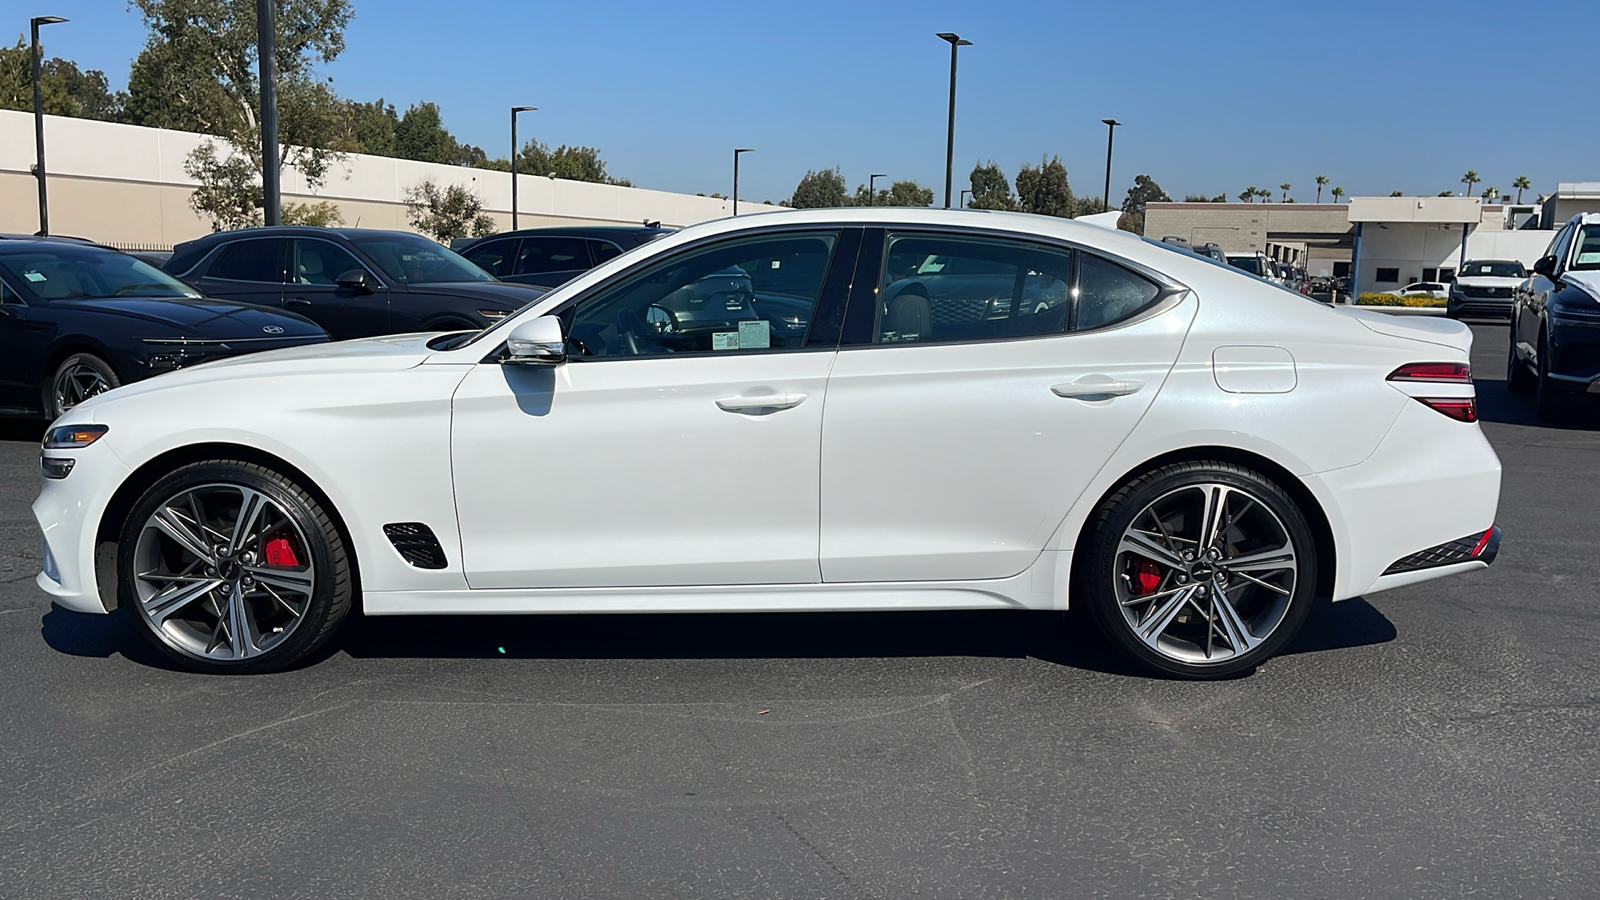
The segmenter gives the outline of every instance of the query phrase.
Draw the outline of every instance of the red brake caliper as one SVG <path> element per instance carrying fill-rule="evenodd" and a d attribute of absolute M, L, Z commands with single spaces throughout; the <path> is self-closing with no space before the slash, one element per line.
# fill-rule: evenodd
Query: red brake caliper
<path fill-rule="evenodd" d="M 279 536 L 267 541 L 264 549 L 267 564 L 271 566 L 298 567 L 299 562 L 292 546 L 286 537 Z"/>
<path fill-rule="evenodd" d="M 1140 559 L 1135 564 L 1131 580 L 1132 593 L 1136 596 L 1140 596 L 1152 593 L 1159 587 L 1162 579 L 1160 568 L 1150 560 Z"/>

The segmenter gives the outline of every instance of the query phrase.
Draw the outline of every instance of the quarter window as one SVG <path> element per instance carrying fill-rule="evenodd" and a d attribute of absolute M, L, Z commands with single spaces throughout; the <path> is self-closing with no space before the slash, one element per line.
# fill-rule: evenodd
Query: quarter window
<path fill-rule="evenodd" d="M 1057 334 L 1065 332 L 1070 304 L 1072 252 L 1029 243 L 915 234 L 890 234 L 878 283 L 875 343 L 967 342 L 1009 337 Z"/>
<path fill-rule="evenodd" d="M 1147 308 L 1161 292 L 1157 285 L 1121 266 L 1088 254 L 1082 254 L 1081 261 L 1076 329 L 1085 330 L 1106 326 L 1128 318 Z"/>
<path fill-rule="evenodd" d="M 7 284 L 2 280 L 0 280 L 0 305 L 21 305 L 23 302 L 18 294 Z"/>
<path fill-rule="evenodd" d="M 761 352 L 802 347 L 839 237 L 835 232 L 781 234 L 737 240 L 682 254 L 637 273 L 616 286 L 582 300 L 562 316 L 578 357 L 620 357 L 691 353 Z"/>
<path fill-rule="evenodd" d="M 269 283 L 284 283 L 282 239 L 255 239 L 233 242 L 223 248 L 207 272 L 207 277 L 241 281 Z"/>

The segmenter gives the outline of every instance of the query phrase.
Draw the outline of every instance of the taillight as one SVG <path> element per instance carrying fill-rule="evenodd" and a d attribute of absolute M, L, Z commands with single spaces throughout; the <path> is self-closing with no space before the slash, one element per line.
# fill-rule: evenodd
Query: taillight
<path fill-rule="evenodd" d="M 1474 398 L 1439 398 L 1415 397 L 1417 401 L 1451 418 L 1462 422 L 1471 423 L 1477 421 L 1477 412 Z"/>
<path fill-rule="evenodd" d="M 1387 381 L 1467 383 L 1472 383 L 1470 366 L 1464 363 L 1414 363 L 1401 366 L 1388 376 Z"/>

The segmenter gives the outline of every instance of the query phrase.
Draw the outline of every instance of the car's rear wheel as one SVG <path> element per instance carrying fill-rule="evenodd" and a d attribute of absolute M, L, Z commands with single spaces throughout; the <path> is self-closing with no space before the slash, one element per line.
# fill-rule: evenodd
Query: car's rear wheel
<path fill-rule="evenodd" d="M 52 420 L 90 398 L 121 385 L 120 380 L 110 365 L 106 361 L 91 353 L 76 353 L 63 360 L 54 371 L 46 388 L 44 401 L 46 416 Z"/>
<path fill-rule="evenodd" d="M 1508 347 L 1506 385 L 1509 392 L 1514 394 L 1525 395 L 1533 392 L 1536 387 L 1537 379 L 1522 360 L 1517 357 L 1515 328 L 1513 324 L 1513 332 Z"/>
<path fill-rule="evenodd" d="M 255 673 L 287 668 L 326 644 L 349 611 L 353 590 L 345 541 L 318 500 L 290 478 L 256 464 L 232 460 L 215 460 L 185 465 L 154 483 L 136 504 L 123 529 L 119 547 L 118 570 L 121 602 L 132 607 L 138 627 L 156 646 L 187 668 L 216 672 Z"/>
<path fill-rule="evenodd" d="M 1149 670 L 1194 680 L 1223 677 L 1249 670 L 1282 649 L 1301 627 L 1314 599 L 1317 563 L 1314 538 L 1297 504 L 1277 485 L 1254 471 L 1225 462 L 1189 462 L 1165 466 L 1135 479 L 1116 492 L 1096 515 L 1074 574 L 1073 599 L 1085 604 L 1110 641 Z"/>

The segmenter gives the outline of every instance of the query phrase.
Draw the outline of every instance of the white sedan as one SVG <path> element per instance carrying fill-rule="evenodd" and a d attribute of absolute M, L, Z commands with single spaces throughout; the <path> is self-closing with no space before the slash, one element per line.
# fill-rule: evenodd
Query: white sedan
<path fill-rule="evenodd" d="M 616 257 L 482 332 L 382 337 L 239 357 L 123 386 L 75 407 L 47 432 L 36 515 L 46 538 L 40 586 L 66 608 L 91 613 L 128 605 L 139 630 L 185 666 L 219 672 L 257 672 L 287 667 L 326 644 L 355 603 L 367 614 L 803 611 L 1087 608 L 1112 642 L 1152 671 L 1214 678 L 1247 669 L 1287 646 L 1317 597 L 1337 600 L 1486 566 L 1496 554 L 1500 464 L 1477 425 L 1467 329 L 1457 322 L 1332 309 L 1201 256 L 1097 226 L 1018 214 L 878 208 L 758 214 L 694 226 Z"/>

